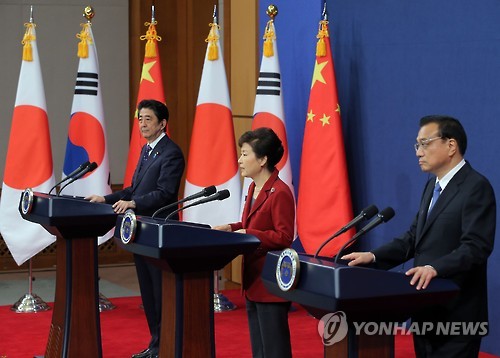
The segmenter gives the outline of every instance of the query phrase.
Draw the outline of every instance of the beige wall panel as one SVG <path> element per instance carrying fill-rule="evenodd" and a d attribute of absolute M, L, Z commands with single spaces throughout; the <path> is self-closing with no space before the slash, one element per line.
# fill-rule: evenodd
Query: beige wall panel
<path fill-rule="evenodd" d="M 2 33 L 0 79 L 0 181 L 3 182 L 6 155 L 22 57 L 22 40 L 25 29 L 23 24 L 29 21 L 29 4 L 34 4 L 34 22 L 36 23 L 37 43 L 44 83 L 52 146 L 54 169 L 56 180 L 61 178 L 67 139 L 67 134 L 79 59 L 76 55 L 78 42 L 76 35 L 81 29 L 80 24 L 85 21 L 82 15 L 84 7 L 89 5 L 88 1 L 74 0 L 41 0 L 34 2 L 15 0 L 0 0 L 0 33 Z M 100 76 L 112 182 L 122 182 L 125 169 L 125 162 L 128 149 L 129 70 L 128 65 L 128 0 L 103 0 L 93 4 L 95 12 L 92 28 L 97 48 L 100 70 Z"/>

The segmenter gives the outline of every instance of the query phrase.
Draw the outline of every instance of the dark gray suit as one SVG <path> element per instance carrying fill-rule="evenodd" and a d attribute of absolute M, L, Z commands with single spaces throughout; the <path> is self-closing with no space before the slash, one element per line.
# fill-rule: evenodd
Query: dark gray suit
<path fill-rule="evenodd" d="M 447 305 L 425 311 L 414 317 L 414 321 L 449 322 L 488 322 L 487 293 L 487 259 L 493 250 L 496 222 L 496 204 L 493 190 L 488 180 L 466 163 L 454 176 L 441 194 L 427 218 L 427 213 L 435 183 L 435 177 L 429 180 L 423 193 L 419 211 L 409 230 L 402 236 L 383 246 L 373 250 L 378 266 L 388 269 L 414 257 L 414 266 L 432 265 L 440 277 L 451 279 L 459 285 L 461 293 Z"/>
<path fill-rule="evenodd" d="M 181 148 L 166 136 L 160 140 L 152 151 L 147 161 L 142 161 L 146 146 L 142 149 L 140 158 L 134 174 L 131 186 L 109 195 L 105 196 L 106 203 L 112 204 L 120 200 L 134 200 L 136 204 L 135 212 L 139 215 L 151 216 L 156 210 L 169 204 L 174 203 L 178 200 L 179 187 L 185 164 Z M 150 331 L 152 337 L 149 346 L 152 351 L 158 352 L 161 318 L 161 305 L 162 297 L 161 292 L 162 282 L 161 278 L 162 274 L 161 269 L 151 263 L 139 255 L 134 255 L 139 284 L 144 308 Z M 164 217 L 177 208 L 173 207 L 170 211 L 166 211 L 159 215 Z"/>
<path fill-rule="evenodd" d="M 134 200 L 136 204 L 135 212 L 140 215 L 145 215 L 150 216 L 158 209 L 169 204 L 177 201 L 180 182 L 185 167 L 184 158 L 181 149 L 168 136 L 164 136 L 156 145 L 146 162 L 142 163 L 142 158 L 145 151 L 145 147 L 142 149 L 140 158 L 133 177 L 131 186 L 106 196 L 105 197 L 106 203 L 112 204 L 120 200 Z M 168 211 L 163 213 L 164 216 L 168 214 Z"/>

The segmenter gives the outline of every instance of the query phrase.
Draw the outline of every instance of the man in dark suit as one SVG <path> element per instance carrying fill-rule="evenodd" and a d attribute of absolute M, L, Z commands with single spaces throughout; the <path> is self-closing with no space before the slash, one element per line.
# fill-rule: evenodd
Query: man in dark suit
<path fill-rule="evenodd" d="M 493 190 L 488 180 L 476 171 L 463 158 L 468 143 L 464 129 L 458 120 L 447 116 L 429 116 L 422 118 L 415 148 L 421 169 L 436 176 L 428 181 L 423 193 L 419 210 L 409 230 L 400 237 L 370 252 L 355 252 L 341 257 L 350 261 L 348 265 L 375 263 L 379 268 L 389 269 L 414 257 L 414 267 L 407 271 L 406 275 L 411 276 L 410 284 L 415 285 L 417 290 L 425 289 L 434 277 L 441 277 L 453 280 L 460 288 L 459 294 L 447 305 L 429 309 L 412 317 L 414 322 L 433 322 L 434 328 L 439 321 L 445 324 L 456 321 L 460 326 L 479 327 L 475 334 L 468 334 L 461 329 L 451 335 L 434 330 L 426 335 L 414 334 L 414 344 L 417 357 L 478 357 L 482 335 L 487 334 L 488 315 L 487 306 L 487 260 L 493 249 L 496 223 L 496 204 Z"/>
<path fill-rule="evenodd" d="M 95 202 L 112 204 L 115 213 L 123 213 L 129 209 L 133 209 L 137 214 L 151 216 L 157 209 L 178 201 L 178 193 L 181 179 L 185 165 L 184 159 L 181 149 L 165 133 L 169 115 L 167 107 L 162 103 L 155 100 L 142 100 L 138 106 L 138 112 L 139 128 L 147 143 L 141 151 L 141 157 L 134 173 L 131 186 L 106 196 L 91 195 L 85 199 Z M 148 261 L 142 255 L 134 255 L 143 305 L 151 335 L 151 340 L 147 349 L 132 356 L 134 358 L 158 357 L 160 335 L 162 274 L 161 269 Z M 172 210 L 163 212 L 164 216 L 177 208 L 173 207 Z"/>

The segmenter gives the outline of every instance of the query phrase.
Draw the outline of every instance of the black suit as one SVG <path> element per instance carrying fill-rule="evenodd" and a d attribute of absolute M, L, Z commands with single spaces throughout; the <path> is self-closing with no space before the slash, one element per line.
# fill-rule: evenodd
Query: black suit
<path fill-rule="evenodd" d="M 181 150 L 168 136 L 164 136 L 156 145 L 146 161 L 142 161 L 146 146 L 142 149 L 140 159 L 133 176 L 132 185 L 118 192 L 105 196 L 106 203 L 112 204 L 120 200 L 134 200 L 136 204 L 136 214 L 150 216 L 158 209 L 178 200 L 179 187 L 185 164 L 183 155 Z M 142 256 L 134 254 L 134 257 L 143 304 L 151 335 L 149 347 L 153 352 L 158 352 L 161 320 L 161 302 L 162 270 L 148 261 Z M 170 211 L 166 211 L 161 214 L 166 215 L 177 208 L 173 207 Z"/>
<path fill-rule="evenodd" d="M 435 177 L 429 180 L 423 193 L 419 211 L 409 230 L 402 236 L 373 251 L 378 267 L 391 268 L 414 257 L 414 266 L 432 265 L 440 277 L 451 279 L 460 286 L 460 294 L 444 307 L 437 307 L 418 314 L 413 319 L 420 322 L 488 322 L 487 299 L 487 259 L 493 249 L 496 221 L 496 204 L 493 190 L 488 180 L 466 163 L 452 178 L 427 217 L 427 213 L 435 183 Z M 444 337 L 439 337 L 437 345 L 441 344 Z M 465 340 L 476 339 L 468 335 Z M 431 341 L 437 337 L 428 336 Z"/>

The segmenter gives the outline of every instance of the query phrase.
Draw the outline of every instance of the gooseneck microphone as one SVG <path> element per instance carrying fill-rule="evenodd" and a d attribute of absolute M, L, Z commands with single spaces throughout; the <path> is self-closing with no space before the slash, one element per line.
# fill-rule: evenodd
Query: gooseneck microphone
<path fill-rule="evenodd" d="M 362 210 L 358 215 L 347 224 L 331 236 L 325 241 L 322 244 L 317 250 L 314 256 L 316 258 L 321 250 L 332 240 L 340 235 L 344 233 L 356 225 L 360 222 L 364 220 L 370 219 L 378 213 L 378 208 L 374 205 L 370 205 Z"/>
<path fill-rule="evenodd" d="M 91 164 L 89 163 L 91 162 L 87 161 L 83 163 L 72 172 L 69 174 L 63 179 L 57 183 L 52 187 L 48 193 L 50 196 L 50 194 L 56 187 L 69 180 L 75 175 L 82 171 L 88 166 Z"/>
<path fill-rule="evenodd" d="M 158 214 L 172 207 L 177 206 L 181 203 L 188 201 L 189 201 L 202 197 L 206 197 L 208 196 L 216 193 L 216 186 L 212 185 L 201 190 L 201 191 L 191 195 L 173 203 L 167 205 L 157 210 L 153 213 L 152 218 L 153 218 Z"/>
<path fill-rule="evenodd" d="M 231 196 L 229 190 L 225 189 L 224 189 L 208 197 L 189 204 L 183 207 L 177 209 L 169 214 L 165 219 L 165 220 L 169 219 L 175 214 L 180 211 L 184 210 L 191 207 L 199 205 L 205 203 L 217 200 L 224 200 Z"/>
<path fill-rule="evenodd" d="M 337 263 L 338 259 L 343 251 L 357 240 L 361 236 L 367 232 L 371 230 L 377 226 L 390 220 L 394 217 L 395 213 L 392 207 L 387 207 L 380 212 L 375 219 L 374 219 L 361 229 L 350 239 L 341 247 L 337 254 L 335 258 L 335 263 Z"/>
<path fill-rule="evenodd" d="M 91 172 L 97 168 L 97 164 L 94 162 L 93 162 L 88 165 L 81 171 L 74 176 L 73 176 L 71 180 L 62 187 L 59 191 L 58 196 L 59 196 L 64 189 L 65 188 L 70 184 L 84 176 L 86 174 L 90 172 Z"/>

